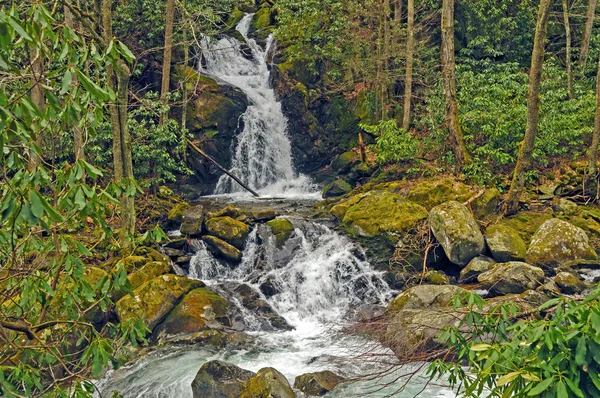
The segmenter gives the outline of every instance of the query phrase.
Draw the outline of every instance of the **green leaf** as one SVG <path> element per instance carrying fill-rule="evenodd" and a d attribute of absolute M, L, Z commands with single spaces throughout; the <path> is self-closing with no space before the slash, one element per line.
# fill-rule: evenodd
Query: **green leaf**
<path fill-rule="evenodd" d="M 557 397 L 560 398 L 569 398 L 567 391 L 566 385 L 562 380 L 558 382 L 557 387 Z"/>
<path fill-rule="evenodd" d="M 584 398 L 584 394 L 583 393 L 575 383 L 570 379 L 569 378 L 565 378 L 564 380 L 568 386 L 574 394 L 581 398 Z"/>
<path fill-rule="evenodd" d="M 33 41 L 32 37 L 31 37 L 19 23 L 19 22 L 10 16 L 8 16 L 7 19 L 8 22 L 18 34 L 26 40 L 30 42 Z"/>
<path fill-rule="evenodd" d="M 109 100 L 109 94 L 95 83 L 89 79 L 86 75 L 79 70 L 76 70 L 79 80 L 85 89 L 91 94 L 101 100 Z"/>
<path fill-rule="evenodd" d="M 65 73 L 63 77 L 61 90 L 60 93 L 61 95 L 67 93 L 71 85 L 73 76 L 71 71 L 69 68 Z"/>
<path fill-rule="evenodd" d="M 497 384 L 499 386 L 501 386 L 507 384 L 517 378 L 521 373 L 521 371 L 516 371 L 506 374 L 498 379 Z"/>
<path fill-rule="evenodd" d="M 587 363 L 586 362 L 586 340 L 583 336 L 579 338 L 576 348 L 576 354 L 575 358 L 577 365 L 582 366 Z"/>
<path fill-rule="evenodd" d="M 83 210 L 86 206 L 86 202 L 84 193 L 81 187 L 80 186 L 77 190 L 74 200 L 74 204 L 75 203 L 78 210 Z"/>
<path fill-rule="evenodd" d="M 477 344 L 470 347 L 470 350 L 473 351 L 479 352 L 480 351 L 485 351 L 489 350 L 492 346 L 488 344 L 483 343 L 481 344 Z"/>
<path fill-rule="evenodd" d="M 118 41 L 119 51 L 127 61 L 131 63 L 136 59 L 135 56 L 125 44 L 120 41 Z"/>
<path fill-rule="evenodd" d="M 31 211 L 33 215 L 37 218 L 39 218 L 43 216 L 44 212 L 44 207 L 43 205 L 41 196 L 37 195 L 35 191 L 30 191 L 30 195 Z"/>

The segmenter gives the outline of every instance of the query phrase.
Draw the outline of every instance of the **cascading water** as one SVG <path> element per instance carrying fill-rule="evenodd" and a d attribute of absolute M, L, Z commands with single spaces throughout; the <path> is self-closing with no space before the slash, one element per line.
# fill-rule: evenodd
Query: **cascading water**
<path fill-rule="evenodd" d="M 286 133 L 287 120 L 269 82 L 269 70 L 266 57 L 274 47 L 273 37 L 269 36 L 264 51 L 248 34 L 253 14 L 246 14 L 235 29 L 242 34 L 251 53 L 251 57 L 247 57 L 241 42 L 231 37 L 224 37 L 217 41 L 207 37 L 201 43 L 205 66 L 202 72 L 242 90 L 248 98 L 249 106 L 243 116 L 244 128 L 237 138 L 237 144 L 232 160 L 231 172 L 252 188 L 266 195 L 304 195 L 314 191 L 307 176 L 297 175 L 293 170 L 291 145 Z M 218 181 L 215 194 L 241 192 L 242 188 L 224 174 Z"/>
<path fill-rule="evenodd" d="M 196 253 L 191 261 L 188 277 L 200 279 L 217 292 L 229 284 L 246 284 L 259 291 L 262 284 L 269 283 L 274 293 L 268 297 L 261 295 L 294 329 L 287 331 L 266 330 L 250 313 L 242 313 L 245 332 L 257 339 L 254 346 L 244 349 L 226 349 L 216 352 L 205 349 L 172 349 L 151 354 L 131 367 L 113 372 L 98 384 L 104 395 L 116 389 L 126 397 L 174 397 L 191 398 L 191 383 L 201 365 L 209 360 L 221 359 L 252 371 L 265 367 L 273 367 L 279 370 L 292 382 L 298 374 L 323 370 L 332 370 L 347 377 L 372 372 L 375 365 L 371 363 L 349 360 L 362 352 L 385 352 L 383 348 L 360 337 L 347 335 L 342 332 L 343 325 L 348 324 L 351 311 L 370 305 L 386 305 L 393 293 L 382 279 L 381 274 L 372 269 L 358 248 L 347 238 L 320 224 L 293 218 L 295 232 L 283 246 L 279 245 L 267 226 L 261 225 L 254 229 L 248 239 L 241 264 L 233 269 L 213 257 L 201 241 L 194 242 Z M 397 390 L 397 385 L 382 389 L 377 381 L 348 384 L 335 390 L 327 396 L 338 397 L 364 396 L 366 390 L 374 397 L 383 397 Z M 432 386 L 425 388 L 423 397 L 454 397 L 453 391 Z M 414 380 L 400 396 L 411 397 L 423 389 L 423 383 Z M 245 311 L 240 299 L 230 295 L 229 303 Z"/>

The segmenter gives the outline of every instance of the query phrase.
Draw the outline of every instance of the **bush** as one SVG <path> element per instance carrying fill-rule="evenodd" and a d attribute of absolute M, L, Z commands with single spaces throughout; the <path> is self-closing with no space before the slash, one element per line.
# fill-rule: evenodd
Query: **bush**
<path fill-rule="evenodd" d="M 403 129 L 398 127 L 395 120 L 382 121 L 376 125 L 372 125 L 360 124 L 359 126 L 368 133 L 376 136 L 376 150 L 378 163 L 383 164 L 413 161 L 417 152 L 417 140 L 413 138 L 409 132 Z"/>

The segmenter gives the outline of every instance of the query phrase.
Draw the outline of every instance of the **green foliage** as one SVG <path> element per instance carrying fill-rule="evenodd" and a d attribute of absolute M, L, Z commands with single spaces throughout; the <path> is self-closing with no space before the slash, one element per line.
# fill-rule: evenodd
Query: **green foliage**
<path fill-rule="evenodd" d="M 456 362 L 448 363 L 438 360 L 430 365 L 429 374 L 432 379 L 445 375 L 453 386 L 458 387 L 465 397 L 479 397 L 486 393 L 491 397 L 596 397 L 600 395 L 600 309 L 599 305 L 600 289 L 596 288 L 595 293 L 583 300 L 564 297 L 550 300 L 537 309 L 538 318 L 529 319 L 516 304 L 508 302 L 496 305 L 491 305 L 475 294 L 470 293 L 455 300 L 455 307 L 465 310 L 465 315 L 458 327 L 445 330 L 440 337 L 456 356 Z"/>
<path fill-rule="evenodd" d="M 116 289 L 129 289 L 124 267 L 95 278 L 89 276 L 93 270 L 85 264 L 94 258 L 93 246 L 104 244 L 113 234 L 106 221 L 113 213 L 121 187 L 111 184 L 104 188 L 97 184 L 104 171 L 85 161 L 53 164 L 43 161 L 34 167 L 30 160 L 43 154 L 36 142 L 37 135 L 42 135 L 42 142 L 73 131 L 75 125 L 88 133 L 103 121 L 106 102 L 115 98 L 115 94 L 105 85 L 101 77 L 107 64 L 130 56 L 128 48 L 117 42 L 111 42 L 109 48 L 103 49 L 68 27 L 40 2 L 10 8 L 0 7 L 0 128 L 1 183 L 0 188 L 0 287 L 2 291 L 0 349 L 0 396 L 91 397 L 94 389 L 85 380 L 91 373 L 96 376 L 110 362 L 117 367 L 127 352 L 126 346 L 137 342 L 145 326 L 137 321 L 116 325 L 97 318 L 111 307 L 111 292 Z M 42 57 L 45 71 L 40 83 L 32 80 L 30 58 L 34 56 Z M 42 83 L 45 107 L 41 109 L 35 105 L 30 88 Z M 74 75 L 80 83 L 74 85 Z"/>
<path fill-rule="evenodd" d="M 376 136 L 376 143 L 377 159 L 379 163 L 383 164 L 403 162 L 408 162 L 413 160 L 417 152 L 417 141 L 411 136 L 410 132 L 398 127 L 395 120 L 382 121 L 376 125 L 372 125 L 360 124 L 359 126 L 365 131 Z"/>

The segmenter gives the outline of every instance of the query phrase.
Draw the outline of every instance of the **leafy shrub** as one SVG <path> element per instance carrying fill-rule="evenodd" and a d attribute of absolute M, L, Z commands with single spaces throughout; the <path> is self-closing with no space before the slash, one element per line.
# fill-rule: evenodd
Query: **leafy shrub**
<path fill-rule="evenodd" d="M 398 127 L 395 120 L 382 121 L 376 125 L 372 125 L 360 124 L 359 126 L 365 131 L 376 136 L 376 143 L 377 161 L 382 164 L 401 162 L 407 162 L 413 160 L 417 152 L 417 140 L 412 137 L 410 133 L 403 129 Z"/>

